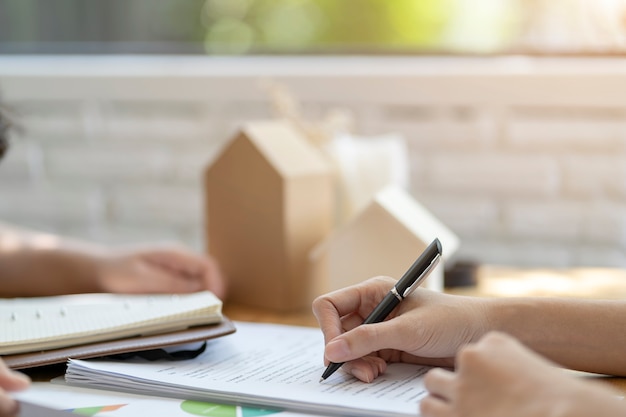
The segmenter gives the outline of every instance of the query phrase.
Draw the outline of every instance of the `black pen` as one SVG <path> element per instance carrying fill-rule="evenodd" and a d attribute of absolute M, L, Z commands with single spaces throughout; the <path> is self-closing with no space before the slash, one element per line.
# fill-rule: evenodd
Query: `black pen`
<path fill-rule="evenodd" d="M 442 252 L 441 242 L 436 238 L 424 251 L 383 299 L 364 321 L 362 324 L 369 324 L 382 322 L 400 302 L 413 292 L 429 274 L 439 262 Z M 331 362 L 324 372 L 319 382 L 326 380 L 331 375 L 341 367 L 343 363 L 335 363 Z"/>

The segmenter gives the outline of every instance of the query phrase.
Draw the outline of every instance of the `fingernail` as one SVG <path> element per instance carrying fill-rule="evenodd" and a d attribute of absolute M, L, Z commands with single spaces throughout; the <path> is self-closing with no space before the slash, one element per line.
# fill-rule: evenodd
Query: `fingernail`
<path fill-rule="evenodd" d="M 340 340 L 335 340 L 328 343 L 326 347 L 326 355 L 328 359 L 336 361 L 342 361 L 349 357 L 350 351 L 349 347 L 345 340 L 339 339 Z"/>
<path fill-rule="evenodd" d="M 373 379 L 370 373 L 366 372 L 359 368 L 354 368 L 350 371 L 356 378 L 364 382 L 368 383 L 372 382 Z"/>

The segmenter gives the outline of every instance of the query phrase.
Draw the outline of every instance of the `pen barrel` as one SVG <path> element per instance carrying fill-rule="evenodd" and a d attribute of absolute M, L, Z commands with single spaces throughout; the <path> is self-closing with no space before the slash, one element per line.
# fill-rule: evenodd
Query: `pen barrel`
<path fill-rule="evenodd" d="M 390 291 L 385 297 L 366 319 L 364 320 L 363 324 L 369 324 L 381 322 L 388 316 L 395 307 L 399 304 L 400 300 Z"/>
<path fill-rule="evenodd" d="M 442 249 L 440 241 L 438 239 L 434 239 L 433 241 L 424 251 L 399 280 L 395 287 L 397 291 L 403 298 L 407 295 L 425 279 L 430 271 L 435 267 L 442 253 Z"/>

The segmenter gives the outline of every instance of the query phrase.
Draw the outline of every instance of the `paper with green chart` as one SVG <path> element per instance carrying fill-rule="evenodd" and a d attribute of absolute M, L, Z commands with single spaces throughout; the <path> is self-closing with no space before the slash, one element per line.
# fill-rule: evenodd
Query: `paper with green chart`
<path fill-rule="evenodd" d="M 278 410 L 213 403 L 205 401 L 194 401 L 132 394 L 103 390 L 99 390 L 62 385 L 58 383 L 35 382 L 28 390 L 14 394 L 21 402 L 25 401 L 47 407 L 38 414 L 27 413 L 23 417 L 50 417 L 50 409 L 67 412 L 66 416 L 111 417 L 192 417 L 196 416 L 213 417 L 311 417 L 307 414 L 294 413 Z"/>
<path fill-rule="evenodd" d="M 416 416 L 419 402 L 426 394 L 423 384 L 423 376 L 428 368 L 410 364 L 391 364 L 384 374 L 371 383 L 364 383 L 342 372 L 338 372 L 323 383 L 318 383 L 323 369 L 323 337 L 320 329 L 282 325 L 236 322 L 237 333 L 209 341 L 206 351 L 197 358 L 187 361 L 173 362 L 70 360 L 66 376 L 67 384 L 207 402 L 212 402 L 334 416 Z"/>

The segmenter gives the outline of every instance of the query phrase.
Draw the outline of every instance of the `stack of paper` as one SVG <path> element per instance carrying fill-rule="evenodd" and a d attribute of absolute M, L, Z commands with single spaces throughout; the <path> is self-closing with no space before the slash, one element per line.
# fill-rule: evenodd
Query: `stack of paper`
<path fill-rule="evenodd" d="M 347 416 L 417 416 L 419 402 L 426 394 L 423 384 L 422 377 L 428 368 L 415 365 L 391 364 L 384 374 L 368 385 L 340 371 L 322 383 L 318 382 L 323 371 L 323 338 L 320 330 L 312 328 L 237 322 L 237 333 L 209 341 L 206 351 L 200 356 L 189 361 L 173 362 L 70 360 L 65 378 L 68 384 L 192 400 L 257 406 L 328 415 Z"/>

